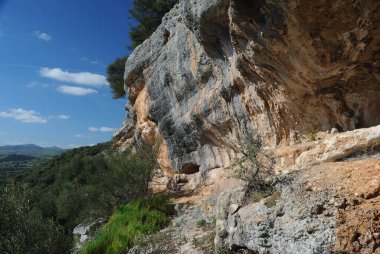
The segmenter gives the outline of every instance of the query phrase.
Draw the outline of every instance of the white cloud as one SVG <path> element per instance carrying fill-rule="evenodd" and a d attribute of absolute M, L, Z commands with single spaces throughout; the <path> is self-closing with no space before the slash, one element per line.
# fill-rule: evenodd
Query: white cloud
<path fill-rule="evenodd" d="M 58 115 L 57 118 L 63 120 L 67 120 L 71 118 L 71 116 L 70 115 L 60 114 L 62 115 Z"/>
<path fill-rule="evenodd" d="M 81 145 L 75 144 L 71 144 L 67 146 L 68 149 L 72 149 L 81 147 Z"/>
<path fill-rule="evenodd" d="M 32 110 L 25 110 L 21 108 L 17 108 L 19 109 L 11 109 L 7 111 L 1 111 L 0 113 L 0 117 L 5 118 L 12 118 L 12 119 L 27 123 L 40 123 L 42 124 L 47 123 L 47 118 L 40 116 L 40 114 L 39 113 Z"/>
<path fill-rule="evenodd" d="M 39 39 L 44 41 L 49 42 L 52 38 L 49 34 L 42 32 L 41 32 L 37 30 L 38 31 L 34 31 L 32 34 L 32 36 L 33 36 Z"/>
<path fill-rule="evenodd" d="M 94 146 L 95 144 L 82 145 L 76 144 L 71 144 L 67 146 L 68 149 L 72 149 L 81 147 L 86 146 Z"/>
<path fill-rule="evenodd" d="M 12 142 L 8 142 L 0 143 L 0 145 L 23 145 L 27 143 L 23 142 L 19 142 L 16 141 Z"/>
<path fill-rule="evenodd" d="M 97 91 L 93 89 L 87 88 L 78 87 L 68 86 L 59 86 L 57 89 L 58 91 L 62 93 L 71 95 L 80 96 L 91 94 L 93 94 L 97 93 Z"/>
<path fill-rule="evenodd" d="M 75 135 L 76 138 L 83 138 L 84 136 L 80 134 Z"/>
<path fill-rule="evenodd" d="M 41 68 L 39 72 L 41 76 L 49 78 L 60 81 L 65 82 L 73 83 L 82 85 L 99 86 L 108 85 L 108 83 L 105 76 L 104 75 L 96 74 L 88 72 L 77 72 L 77 73 L 65 71 L 59 68 Z"/>
<path fill-rule="evenodd" d="M 89 131 L 94 132 L 112 132 L 116 129 L 113 128 L 107 127 L 102 127 L 98 128 L 90 126 L 89 129 Z"/>

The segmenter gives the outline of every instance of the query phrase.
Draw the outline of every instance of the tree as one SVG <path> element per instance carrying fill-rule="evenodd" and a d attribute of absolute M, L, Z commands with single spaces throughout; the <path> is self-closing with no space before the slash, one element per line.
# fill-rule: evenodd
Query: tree
<path fill-rule="evenodd" d="M 130 49 L 134 49 L 152 35 L 152 34 L 161 23 L 163 17 L 179 0 L 133 0 L 133 6 L 129 11 L 132 19 L 136 20 L 138 24 L 132 27 L 129 34 L 132 45 L 129 46 Z M 110 84 L 114 99 L 120 99 L 126 96 L 124 89 L 124 73 L 125 63 L 128 57 L 128 56 L 118 58 L 107 67 L 107 79 Z"/>
<path fill-rule="evenodd" d="M 151 35 L 161 23 L 163 17 L 174 5 L 178 3 L 178 0 L 134 0 L 133 5 L 129 12 L 132 18 L 136 20 L 139 24 L 131 28 L 130 34 L 130 38 L 132 42 L 131 48 L 133 49 L 142 43 L 151 36 Z"/>
<path fill-rule="evenodd" d="M 272 184 L 271 182 L 274 174 L 273 169 L 273 162 L 271 158 L 263 152 L 263 142 L 259 134 L 255 131 L 251 131 L 246 134 L 243 138 L 240 143 L 240 150 L 241 156 L 236 159 L 235 164 L 237 167 L 237 176 L 242 180 L 246 181 L 248 191 L 252 191 L 267 192 L 268 194 L 272 193 Z"/>
<path fill-rule="evenodd" d="M 110 84 L 113 94 L 113 98 L 116 99 L 124 98 L 126 94 L 124 90 L 124 75 L 125 63 L 129 56 L 125 56 L 125 57 L 118 58 L 112 63 L 107 67 L 107 80 Z"/>
<path fill-rule="evenodd" d="M 0 191 L 0 253 L 14 254 L 25 253 L 35 254 L 62 253 L 68 253 L 70 248 L 71 240 L 65 233 L 63 229 L 52 220 L 42 218 L 41 214 L 38 210 L 34 209 L 30 201 L 32 194 L 32 190 L 24 185 L 12 182 L 8 182 Z"/>

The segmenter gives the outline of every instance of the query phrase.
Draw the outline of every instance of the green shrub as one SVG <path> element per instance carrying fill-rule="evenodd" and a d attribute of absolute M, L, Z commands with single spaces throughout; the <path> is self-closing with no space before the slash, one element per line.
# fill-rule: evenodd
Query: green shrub
<path fill-rule="evenodd" d="M 265 155 L 262 151 L 262 147 L 263 143 L 261 138 L 257 132 L 249 132 L 243 139 L 240 143 L 240 150 L 241 156 L 236 160 L 235 165 L 237 165 L 237 176 L 241 179 L 246 181 L 250 185 L 254 184 L 258 189 L 266 189 L 265 179 L 270 178 L 273 174 L 272 170 L 271 165 L 264 165 L 263 161 L 265 160 L 270 161 L 269 157 Z"/>
<path fill-rule="evenodd" d="M 157 166 L 152 149 L 142 147 L 134 155 L 130 151 L 120 152 L 113 148 L 110 142 L 90 147 L 83 147 L 71 150 L 34 169 L 28 170 L 17 177 L 17 182 L 24 187 L 28 194 L 28 209 L 23 212 L 35 211 L 39 222 L 49 225 L 50 221 L 55 223 L 51 228 L 65 231 L 65 235 L 59 239 L 70 242 L 73 228 L 84 221 L 110 216 L 115 209 L 123 204 L 145 197 L 149 194 L 148 189 L 148 184 L 151 178 L 152 170 Z M 170 209 L 164 197 L 153 197 L 145 206 L 149 211 L 153 206 L 158 211 L 166 212 Z M 27 215 L 17 217 L 15 213 L 6 212 L 19 223 L 24 223 L 26 232 L 36 232 L 27 227 L 39 228 L 29 223 L 30 219 Z M 44 244 L 43 238 L 39 239 L 34 245 Z M 0 190 L 0 195 L 9 193 Z M 148 202 L 141 199 L 141 203 Z M 19 204 L 26 203 L 19 200 Z M 0 201 L 0 205 L 6 204 Z"/>
<path fill-rule="evenodd" d="M 206 225 L 207 223 L 205 219 L 204 219 L 197 221 L 197 225 L 198 227 L 202 227 Z"/>
<path fill-rule="evenodd" d="M 139 236 L 156 232 L 166 226 L 169 222 L 168 215 L 172 208 L 167 199 L 160 197 L 153 197 L 145 200 L 141 199 L 136 201 L 122 206 L 116 210 L 104 228 L 96 238 L 96 239 L 83 248 L 82 254 L 119 253 L 127 253 L 130 248 L 135 244 L 134 241 Z M 161 200 L 163 204 L 156 203 L 157 200 Z"/>
<path fill-rule="evenodd" d="M 240 149 L 241 157 L 238 158 L 235 163 L 235 166 L 237 166 L 237 176 L 246 182 L 246 200 L 254 198 L 255 202 L 256 202 L 263 198 L 267 197 L 271 195 L 273 191 L 272 184 L 273 176 L 272 161 L 268 156 L 264 154 L 262 150 L 263 142 L 261 138 L 257 132 L 248 132 L 240 143 Z"/>
<path fill-rule="evenodd" d="M 0 253 L 18 254 L 21 253 L 38 254 L 51 253 L 64 253 L 69 252 L 71 242 L 69 237 L 64 231 L 62 227 L 56 224 L 53 220 L 43 218 L 38 210 L 34 209 L 30 201 L 32 194 L 32 190 L 24 185 L 13 182 L 7 182 L 3 187 L 0 192 Z"/>
<path fill-rule="evenodd" d="M 69 231 L 85 220 L 108 216 L 120 205 L 147 195 L 148 191 L 148 184 L 150 180 L 152 171 L 157 164 L 150 149 L 142 148 L 133 155 L 130 151 L 120 152 L 113 148 L 111 143 L 103 143 L 90 147 L 83 147 L 71 150 L 55 158 L 44 165 L 26 172 L 17 179 L 21 182 L 25 183 L 33 189 L 31 200 L 34 207 L 42 212 L 43 217 L 55 219 Z"/>

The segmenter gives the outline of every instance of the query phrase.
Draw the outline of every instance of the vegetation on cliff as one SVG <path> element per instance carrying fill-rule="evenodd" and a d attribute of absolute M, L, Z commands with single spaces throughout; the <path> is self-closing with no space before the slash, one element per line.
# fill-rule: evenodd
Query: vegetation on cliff
<path fill-rule="evenodd" d="M 0 253 L 14 254 L 27 253 L 32 254 L 55 253 L 66 253 L 70 248 L 70 238 L 65 231 L 63 227 L 59 225 L 51 218 L 46 218 L 42 216 L 41 212 L 31 201 L 33 194 L 33 190 L 24 184 L 16 183 L 10 180 L 2 189 L 0 193 Z"/>
<path fill-rule="evenodd" d="M 117 209 L 95 240 L 89 243 L 82 252 L 82 254 L 113 253 L 126 253 L 135 243 L 136 238 L 141 235 L 153 233 L 167 226 L 169 220 L 168 216 L 172 211 L 173 206 L 169 204 L 167 198 L 159 196 L 155 196 L 147 199 L 140 199 L 131 203 L 123 205 Z"/>
<path fill-rule="evenodd" d="M 246 134 L 240 142 L 240 151 L 241 155 L 235 162 L 237 177 L 245 181 L 246 183 L 246 188 L 245 199 L 251 199 L 257 202 L 263 198 L 270 196 L 273 192 L 273 179 L 274 175 L 272 158 L 266 154 L 263 149 L 263 141 L 259 134 L 255 131 L 253 131 Z"/>
<path fill-rule="evenodd" d="M 137 21 L 137 25 L 131 27 L 131 30 L 129 34 L 131 42 L 130 49 L 134 49 L 152 35 L 152 34 L 161 23 L 163 17 L 174 5 L 178 3 L 178 0 L 134 0 L 133 5 L 129 12 L 130 12 L 131 18 Z M 125 63 L 128 57 L 129 56 L 126 56 L 115 59 L 113 63 L 109 64 L 107 68 L 107 80 L 109 83 L 113 94 L 113 98 L 116 99 L 124 98 L 126 94 L 124 90 L 124 71 Z"/>
<path fill-rule="evenodd" d="M 124 56 L 126 57 L 121 57 L 116 59 L 113 63 L 109 64 L 107 68 L 107 81 L 109 82 L 113 95 L 113 99 L 117 99 L 124 98 L 126 94 L 124 90 L 124 73 L 125 63 L 128 58 L 128 56 Z"/>
<path fill-rule="evenodd" d="M 161 23 L 163 17 L 174 5 L 178 3 L 178 0 L 134 0 L 133 5 L 129 12 L 132 18 L 138 22 L 138 25 L 131 27 L 130 36 L 132 43 L 131 48 L 133 49 L 145 41 L 156 29 Z"/>
<path fill-rule="evenodd" d="M 0 206 L 0 221 L 2 225 L 0 237 L 1 250 L 5 253 L 58 253 L 50 250 L 57 247 L 61 248 L 60 253 L 67 253 L 72 246 L 72 238 L 71 233 L 74 227 L 80 223 L 87 220 L 110 216 L 116 208 L 139 198 L 143 198 L 149 195 L 148 186 L 152 171 L 157 164 L 152 150 L 147 147 L 143 147 L 133 154 L 129 151 L 119 152 L 109 142 L 90 147 L 83 147 L 71 150 L 55 158 L 43 165 L 27 171 L 20 175 L 13 181 L 6 183 L 0 190 L 1 199 Z M 36 248 L 36 252 L 20 252 L 20 250 Z"/>

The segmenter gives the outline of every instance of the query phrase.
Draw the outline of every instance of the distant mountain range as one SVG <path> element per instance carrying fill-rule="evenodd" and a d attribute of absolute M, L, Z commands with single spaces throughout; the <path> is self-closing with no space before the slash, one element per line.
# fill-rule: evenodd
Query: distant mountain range
<path fill-rule="evenodd" d="M 32 144 L 26 144 L 28 145 L 0 146 L 0 183 L 9 176 L 13 176 L 27 169 L 29 169 L 45 162 L 66 151 L 67 150 L 56 147 L 42 147 Z"/>
<path fill-rule="evenodd" d="M 25 155 L 30 155 L 45 156 L 43 155 L 52 156 L 57 155 L 62 153 L 67 150 L 57 147 L 42 147 L 32 144 L 28 144 L 26 145 L 0 146 L 0 156 L 4 156 L 12 154 Z"/>

